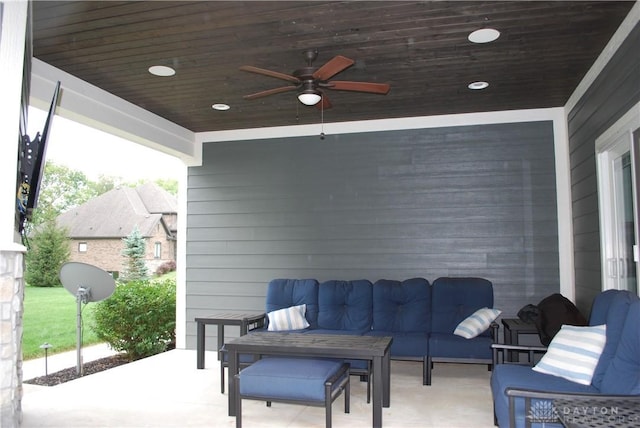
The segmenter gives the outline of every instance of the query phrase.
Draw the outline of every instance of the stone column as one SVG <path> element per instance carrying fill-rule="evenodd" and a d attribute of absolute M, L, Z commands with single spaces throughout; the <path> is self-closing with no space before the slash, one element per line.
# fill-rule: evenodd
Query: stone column
<path fill-rule="evenodd" d="M 9 428 L 20 426 L 22 418 L 21 402 L 22 396 L 22 321 L 24 286 L 23 278 L 25 249 L 20 243 L 15 217 L 17 188 L 17 161 L 20 127 L 21 107 L 29 2 L 25 0 L 9 1 L 0 0 L 0 95 L 0 175 L 0 427 Z"/>
<path fill-rule="evenodd" d="M 21 399 L 22 395 L 22 324 L 24 289 L 23 273 L 24 269 L 24 253 L 21 249 L 16 251 L 0 251 L 0 403 L 0 427 L 18 427 L 22 419 Z"/>

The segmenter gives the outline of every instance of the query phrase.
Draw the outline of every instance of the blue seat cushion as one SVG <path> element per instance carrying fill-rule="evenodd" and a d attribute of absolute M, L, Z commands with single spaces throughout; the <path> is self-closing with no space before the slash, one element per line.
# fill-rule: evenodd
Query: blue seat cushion
<path fill-rule="evenodd" d="M 318 303 L 319 307 L 317 328 L 329 330 L 354 331 L 362 334 L 371 329 L 372 317 L 372 285 L 370 281 L 366 280 L 341 281 L 337 280 L 330 280 L 320 284 L 318 288 Z"/>
<path fill-rule="evenodd" d="M 491 346 L 493 342 L 491 337 L 481 335 L 471 339 L 467 339 L 462 337 L 451 334 L 436 333 L 432 333 L 429 338 L 429 355 L 433 357 L 460 358 L 492 359 L 492 353 Z"/>
<path fill-rule="evenodd" d="M 391 345 L 390 352 L 391 357 L 419 357 L 421 358 L 428 354 L 429 346 L 429 337 L 428 333 L 422 332 L 403 332 L 381 331 L 373 330 L 365 334 L 368 336 L 375 336 L 380 337 L 385 336 L 389 336 L 393 337 L 393 341 Z"/>
<path fill-rule="evenodd" d="M 305 316 L 311 328 L 317 328 L 318 306 L 318 282 L 314 279 L 275 279 L 269 282 L 267 289 L 265 311 L 268 313 L 274 311 L 304 304 L 306 305 L 306 311 Z"/>
<path fill-rule="evenodd" d="M 535 372 L 528 366 L 504 364 L 498 364 L 494 368 L 491 379 L 491 388 L 493 396 L 496 416 L 500 427 L 509 427 L 508 397 L 504 394 L 507 387 L 519 389 L 528 389 L 559 392 L 584 393 L 595 393 L 599 392 L 591 385 L 583 385 L 555 376 Z M 525 427 L 525 417 L 530 414 L 530 409 L 524 409 L 524 399 L 516 399 L 515 405 L 516 427 Z M 532 407 L 545 408 L 551 406 L 546 400 L 532 400 Z M 545 426 L 562 426 L 545 424 Z"/>
<path fill-rule="evenodd" d="M 342 366 L 343 362 L 326 359 L 290 358 L 274 357 L 259 360 L 240 372 L 240 394 L 260 398 L 267 400 L 272 399 L 311 401 L 325 402 L 325 382 L 331 378 Z M 334 382 L 335 387 L 340 382 Z"/>
<path fill-rule="evenodd" d="M 402 332 L 429 332 L 431 325 L 430 309 L 431 305 L 431 292 L 428 280 L 421 278 L 414 278 L 403 281 L 387 280 L 383 279 L 375 282 L 373 286 L 373 321 L 372 330 Z"/>

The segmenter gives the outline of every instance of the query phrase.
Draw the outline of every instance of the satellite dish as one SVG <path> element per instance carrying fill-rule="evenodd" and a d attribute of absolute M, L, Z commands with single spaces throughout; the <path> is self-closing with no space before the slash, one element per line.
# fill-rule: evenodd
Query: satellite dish
<path fill-rule="evenodd" d="M 83 288 L 85 299 L 84 303 L 101 301 L 111 296 L 115 289 L 115 282 L 112 276 L 107 272 L 95 266 L 89 264 L 78 262 L 69 262 L 64 264 L 61 268 L 59 276 L 64 287 L 73 295 L 77 295 L 79 290 Z"/>
<path fill-rule="evenodd" d="M 82 376 L 82 304 L 104 300 L 110 296 L 115 291 L 115 281 L 109 273 L 95 266 L 89 264 L 78 262 L 68 262 L 63 265 L 60 270 L 59 277 L 66 290 L 76 297 L 77 305 L 77 361 L 76 374 Z"/>

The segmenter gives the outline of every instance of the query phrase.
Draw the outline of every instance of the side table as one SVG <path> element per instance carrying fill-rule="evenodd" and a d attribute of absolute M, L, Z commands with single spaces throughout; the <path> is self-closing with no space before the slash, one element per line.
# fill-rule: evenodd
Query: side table
<path fill-rule="evenodd" d="M 535 324 L 525 322 L 518 318 L 503 318 L 502 322 L 504 329 L 504 343 L 508 345 L 520 345 L 519 340 L 519 336 L 522 334 L 538 334 Z M 508 358 L 512 363 L 517 355 L 517 351 L 508 351 Z"/>
<path fill-rule="evenodd" d="M 221 359 L 220 351 L 224 344 L 224 329 L 225 325 L 240 326 L 240 336 L 247 334 L 249 324 L 262 317 L 263 313 L 258 315 L 254 314 L 226 312 L 221 312 L 202 317 L 196 317 L 195 321 L 197 325 L 197 369 L 204 369 L 205 365 L 205 327 L 209 324 L 214 324 L 218 326 L 217 337 L 217 343 L 218 359 Z"/>

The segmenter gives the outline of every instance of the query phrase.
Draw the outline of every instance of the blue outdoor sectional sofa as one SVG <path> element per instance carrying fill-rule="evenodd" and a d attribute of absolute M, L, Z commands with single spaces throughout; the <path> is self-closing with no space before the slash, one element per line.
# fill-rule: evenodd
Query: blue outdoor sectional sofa
<path fill-rule="evenodd" d="M 590 315 L 589 328 L 570 328 L 563 341 L 554 338 L 545 354 L 555 353 L 546 365 L 545 374 L 535 370 L 530 365 L 499 364 L 498 353 L 516 350 L 526 351 L 525 347 L 502 345 L 493 345 L 497 352 L 491 380 L 496 425 L 500 427 L 562 427 L 558 419 L 559 414 L 568 419 L 577 426 L 640 426 L 640 299 L 634 293 L 618 290 L 608 290 L 599 294 L 594 301 Z M 596 333 L 605 338 L 600 343 L 599 352 L 593 350 L 593 336 L 604 324 L 605 332 Z M 626 414 L 618 411 L 628 403 L 636 410 Z M 583 378 L 585 366 L 589 363 L 589 377 Z"/>
<path fill-rule="evenodd" d="M 482 363 L 492 366 L 492 344 L 496 339 L 498 327 L 495 322 L 476 337 L 468 339 L 454 334 L 457 325 L 480 308 L 493 308 L 493 287 L 490 281 L 480 278 L 456 278 L 444 277 L 436 279 L 432 285 L 424 278 L 415 278 L 402 281 L 381 279 L 373 283 L 368 280 L 331 280 L 320 283 L 314 279 L 274 279 L 268 284 L 263 329 L 268 329 L 269 320 L 268 313 L 304 305 L 304 313 L 308 326 L 294 326 L 292 330 L 312 334 L 340 334 L 386 336 L 392 336 L 391 359 L 422 361 L 423 365 L 423 385 L 431 385 L 431 370 L 434 362 Z"/>

